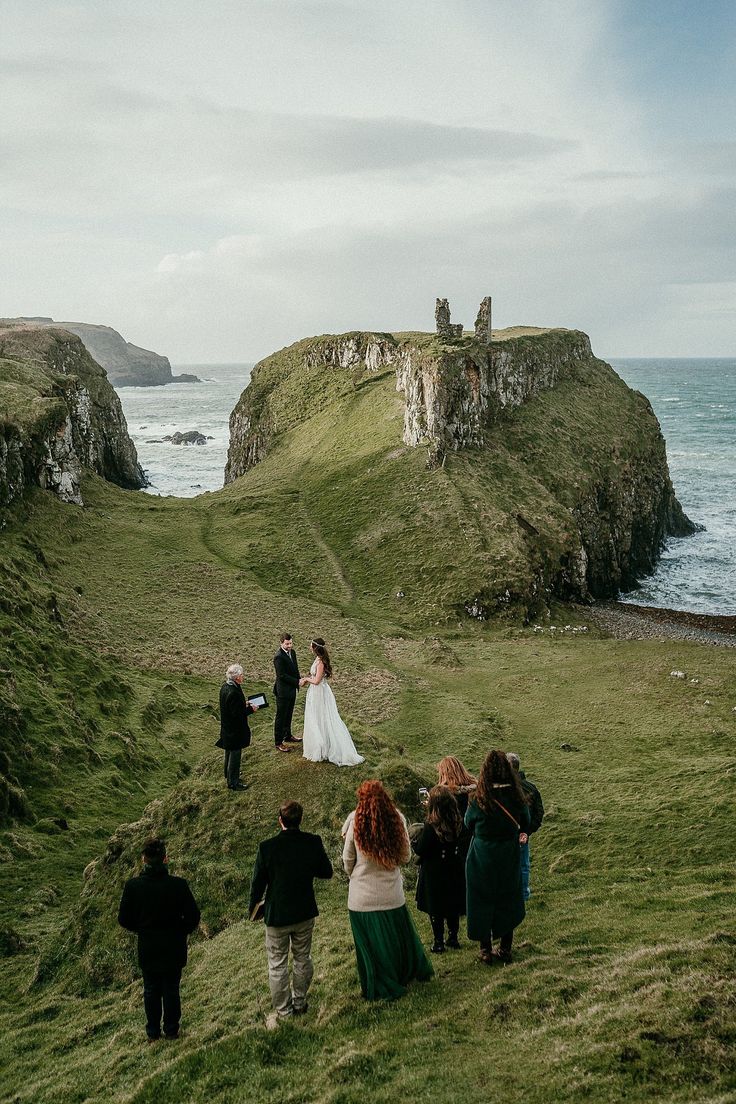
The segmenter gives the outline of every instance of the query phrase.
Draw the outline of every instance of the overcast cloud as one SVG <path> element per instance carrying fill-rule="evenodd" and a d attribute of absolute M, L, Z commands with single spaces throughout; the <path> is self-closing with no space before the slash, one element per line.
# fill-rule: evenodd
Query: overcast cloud
<path fill-rule="evenodd" d="M 494 324 L 564 325 L 585 329 L 599 355 L 733 355 L 736 279 L 732 245 L 736 231 L 736 145 L 732 136 L 735 30 L 732 6 L 712 1 L 699 12 L 664 2 L 638 6 L 619 0 L 493 0 L 225 0 L 98 3 L 0 0 L 0 315 L 37 314 L 113 325 L 130 340 L 168 354 L 175 363 L 252 360 L 305 335 L 359 328 L 430 329 L 435 295 L 449 296 L 455 319 L 471 325 L 483 294 L 494 296 Z"/>

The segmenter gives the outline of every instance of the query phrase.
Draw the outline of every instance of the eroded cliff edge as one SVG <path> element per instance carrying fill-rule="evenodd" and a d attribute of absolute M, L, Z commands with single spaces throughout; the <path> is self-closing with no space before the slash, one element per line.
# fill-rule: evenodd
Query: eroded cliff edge
<path fill-rule="evenodd" d="M 457 524 L 477 530 L 479 546 L 477 581 L 458 596 L 458 604 L 480 620 L 499 610 L 519 606 L 531 617 L 553 597 L 582 601 L 614 595 L 653 569 L 668 537 L 694 531 L 673 491 L 661 429 L 646 397 L 628 388 L 611 367 L 593 355 L 588 337 L 580 331 L 521 327 L 494 333 L 490 345 L 467 332 L 451 340 L 434 334 L 351 333 L 306 339 L 258 363 L 230 419 L 230 446 L 224 481 L 228 484 L 263 461 L 278 444 L 288 449 L 289 432 L 331 406 L 346 401 L 370 380 L 382 380 L 402 397 L 403 417 L 398 445 L 426 456 L 427 471 L 446 469 L 460 497 L 472 500 L 471 516 Z"/>
<path fill-rule="evenodd" d="M 88 469 L 123 488 L 145 487 L 145 479 L 127 428 L 120 401 L 102 368 L 93 360 L 79 338 L 61 329 L 0 326 L 0 508 L 20 497 L 28 486 L 39 486 L 54 493 L 67 502 L 82 504 L 80 483 L 83 470 Z"/>

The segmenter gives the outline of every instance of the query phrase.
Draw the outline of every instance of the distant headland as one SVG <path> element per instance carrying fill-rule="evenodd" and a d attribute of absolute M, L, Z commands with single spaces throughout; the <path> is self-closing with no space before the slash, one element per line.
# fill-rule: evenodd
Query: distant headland
<path fill-rule="evenodd" d="M 132 386 L 160 386 L 172 383 L 197 383 L 202 381 L 195 375 L 186 373 L 173 376 L 169 359 L 165 356 L 127 342 L 118 331 L 108 326 L 78 322 L 58 322 L 49 317 L 28 317 L 0 319 L 1 326 L 27 326 L 32 328 L 51 327 L 67 331 L 79 337 L 94 360 L 104 368 L 111 383 L 117 388 Z"/>

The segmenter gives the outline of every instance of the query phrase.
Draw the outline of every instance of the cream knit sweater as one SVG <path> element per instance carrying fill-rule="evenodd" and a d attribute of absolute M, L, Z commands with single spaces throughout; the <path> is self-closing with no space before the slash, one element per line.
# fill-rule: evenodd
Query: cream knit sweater
<path fill-rule="evenodd" d="M 363 912 L 392 910 L 405 904 L 402 873 L 399 866 L 389 870 L 376 863 L 357 848 L 354 838 L 354 823 L 355 811 L 348 816 L 342 828 L 342 835 L 344 839 L 343 856 L 343 866 L 349 877 L 348 907 L 350 911 Z M 408 863 L 411 853 L 409 837 L 405 817 L 400 813 L 404 831 L 404 843 L 400 863 Z"/>

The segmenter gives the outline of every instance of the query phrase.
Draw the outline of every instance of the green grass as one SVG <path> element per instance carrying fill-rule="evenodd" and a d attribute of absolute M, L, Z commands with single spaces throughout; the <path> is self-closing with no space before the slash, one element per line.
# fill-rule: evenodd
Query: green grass
<path fill-rule="evenodd" d="M 511 509 L 541 523 L 548 557 L 558 554 L 568 525 L 563 494 L 579 456 L 578 480 L 618 449 L 634 450 L 641 406 L 605 377 L 617 413 L 592 441 L 591 406 L 564 385 L 514 415 L 487 454 L 467 453 L 434 472 L 401 444 L 401 405 L 386 379 L 349 388 L 308 423 L 285 430 L 265 462 L 224 491 L 189 501 L 153 499 L 88 479 L 83 511 L 34 492 L 4 530 L 0 604 L 0 701 L 7 800 L 0 837 L 0 1069 L 0 1099 L 36 1103 L 173 1101 L 392 1102 L 396 1099 L 544 1104 L 550 1101 L 724 1101 L 736 1098 L 733 783 L 736 691 L 731 652 L 671 641 L 619 642 L 586 635 L 538 635 L 512 621 L 482 625 L 459 615 L 454 598 L 502 567 L 511 586 L 529 561 L 525 538 L 508 523 Z M 272 832 L 279 800 L 298 795 L 337 864 L 340 826 L 362 777 L 381 776 L 413 819 L 418 786 L 432 781 L 435 761 L 453 751 L 474 769 L 493 745 L 515 750 L 544 795 L 548 815 L 532 846 L 533 895 L 512 967 L 492 972 L 481 966 L 471 945 L 436 960 L 437 978 L 394 1005 L 367 1005 L 359 996 L 342 873 L 320 888 L 310 1015 L 271 1034 L 262 929 L 244 920 L 256 843 Z M 293 631 L 304 667 L 307 641 L 319 631 L 329 642 L 335 663 L 334 693 L 367 764 L 349 772 L 272 752 L 270 713 L 253 718 L 254 745 L 243 757 L 250 790 L 234 796 L 223 787 L 213 707 L 226 663 L 243 661 L 250 689 L 271 689 L 271 655 L 283 627 Z M 133 942 L 115 923 L 119 892 L 152 828 L 167 834 L 173 869 L 188 876 L 204 912 L 183 982 L 184 1034 L 178 1044 L 146 1047 Z M 542 461 L 554 446 L 560 455 L 557 473 Z M 585 610 L 561 610 L 566 621 L 584 622 Z M 426 917 L 416 916 L 422 937 L 431 939 Z"/>

